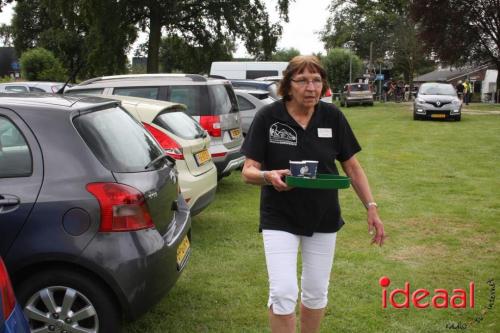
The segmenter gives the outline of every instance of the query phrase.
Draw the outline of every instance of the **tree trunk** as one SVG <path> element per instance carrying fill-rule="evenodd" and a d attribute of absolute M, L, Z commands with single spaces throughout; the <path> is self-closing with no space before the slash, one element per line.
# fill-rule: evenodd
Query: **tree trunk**
<path fill-rule="evenodd" d="M 500 61 L 498 61 L 496 62 L 497 72 L 496 89 L 494 95 L 492 98 L 496 103 L 500 103 Z"/>
<path fill-rule="evenodd" d="M 161 23 L 160 8 L 154 1 L 150 9 L 150 23 L 148 47 L 147 69 L 147 73 L 159 73 L 159 52 L 162 26 Z"/>

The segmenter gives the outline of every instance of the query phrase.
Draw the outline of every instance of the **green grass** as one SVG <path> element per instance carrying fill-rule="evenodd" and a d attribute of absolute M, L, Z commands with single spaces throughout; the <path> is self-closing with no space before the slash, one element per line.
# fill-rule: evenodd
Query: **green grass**
<path fill-rule="evenodd" d="M 371 246 L 367 232 L 365 211 L 352 190 L 341 190 L 341 203 L 346 224 L 339 233 L 330 287 L 329 303 L 321 332 L 451 332 L 445 325 L 451 322 L 469 323 L 466 332 L 500 332 L 500 304 L 485 312 L 482 321 L 471 325 L 472 320 L 482 314 L 487 305 L 490 291 L 486 281 L 492 277 L 498 285 L 500 278 L 500 115 L 463 115 L 462 122 L 412 121 L 411 104 L 385 103 L 370 107 L 355 107 L 343 109 L 364 150 L 357 155 L 369 177 L 389 238 L 385 247 Z M 125 332 L 268 332 L 266 305 L 267 297 L 267 278 L 260 235 L 257 231 L 258 223 L 259 188 L 242 183 L 239 171 L 220 182 L 216 201 L 193 221 L 192 258 L 183 275 L 169 294 L 147 314 L 135 322 L 126 325 Z M 470 280 L 476 283 L 476 307 L 472 309 L 382 309 L 379 277 L 386 275 L 393 281 L 388 290 L 403 287 L 405 281 L 410 281 L 411 289 L 424 288 L 432 291 L 436 288 L 444 288 L 451 292 L 454 288 L 466 288 Z"/>
<path fill-rule="evenodd" d="M 500 104 L 479 103 L 478 103 L 471 103 L 468 105 L 463 105 L 463 107 L 466 113 L 469 110 L 488 111 L 500 111 Z"/>

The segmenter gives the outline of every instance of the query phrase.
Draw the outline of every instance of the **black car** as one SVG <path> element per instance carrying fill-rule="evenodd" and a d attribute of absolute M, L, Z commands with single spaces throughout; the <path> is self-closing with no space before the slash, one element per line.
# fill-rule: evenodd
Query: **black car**
<path fill-rule="evenodd" d="M 0 94 L 0 252 L 10 272 L 18 300 L 24 309 L 32 331 L 54 332 L 119 332 L 122 318 L 134 319 L 160 300 L 175 283 L 189 258 L 191 219 L 189 210 L 179 191 L 173 161 L 169 160 L 153 137 L 131 116 L 120 107 L 119 102 L 95 97 L 63 97 L 45 94 L 41 95 Z"/>

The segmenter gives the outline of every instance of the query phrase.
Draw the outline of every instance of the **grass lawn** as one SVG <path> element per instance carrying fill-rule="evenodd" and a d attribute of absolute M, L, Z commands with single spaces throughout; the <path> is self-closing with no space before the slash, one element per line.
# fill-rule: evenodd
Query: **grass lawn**
<path fill-rule="evenodd" d="M 486 282 L 492 278 L 498 287 L 500 276 L 500 115 L 462 115 L 462 122 L 412 121 L 411 104 L 386 103 L 368 107 L 354 107 L 343 109 L 364 150 L 357 155 L 369 177 L 389 238 L 385 247 L 371 246 L 366 224 L 366 212 L 352 190 L 341 190 L 341 203 L 346 224 L 339 233 L 330 288 L 329 304 L 321 332 L 448 332 L 455 331 L 500 333 L 500 307 L 499 296 L 491 310 L 487 308 L 494 291 Z M 125 326 L 125 332 L 236 332 L 268 332 L 266 307 L 267 295 L 267 277 L 260 235 L 257 231 L 258 221 L 259 187 L 242 184 L 239 171 L 220 182 L 216 202 L 193 220 L 192 260 L 173 290 L 145 316 Z M 442 288 L 451 293 L 456 288 L 467 289 L 470 281 L 475 281 L 475 308 L 459 309 L 417 309 L 412 306 L 408 309 L 381 308 L 382 289 L 377 282 L 381 276 L 388 276 L 392 282 L 388 289 L 403 288 L 406 281 L 410 283 L 410 293 L 419 288 L 425 288 L 434 294 L 434 289 Z M 446 327 L 454 323 L 468 328 L 459 330 Z"/>

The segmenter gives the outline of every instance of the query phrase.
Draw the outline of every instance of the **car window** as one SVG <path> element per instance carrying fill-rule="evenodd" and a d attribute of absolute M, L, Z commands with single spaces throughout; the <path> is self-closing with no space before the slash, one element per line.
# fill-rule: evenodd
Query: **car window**
<path fill-rule="evenodd" d="M 186 113 L 193 116 L 211 115 L 208 99 L 207 86 L 197 85 L 174 85 L 169 87 L 168 97 L 167 100 L 172 102 L 185 104 L 187 107 Z"/>
<path fill-rule="evenodd" d="M 153 123 L 163 128 L 177 136 L 184 139 L 191 139 L 200 138 L 205 136 L 205 132 L 198 123 L 192 118 L 181 111 L 168 111 L 159 115 L 154 119 Z"/>
<path fill-rule="evenodd" d="M 158 99 L 158 97 L 159 87 L 125 87 L 121 88 L 114 88 L 113 93 L 114 95 L 129 96 L 144 98 L 151 99 Z"/>
<path fill-rule="evenodd" d="M 238 112 L 238 106 L 236 97 L 232 88 L 230 84 L 226 85 L 218 84 L 220 85 L 208 85 L 209 89 L 211 109 L 215 112 L 212 113 L 216 115 Z"/>
<path fill-rule="evenodd" d="M 0 116 L 0 178 L 31 176 L 32 170 L 32 159 L 29 147 L 24 137 L 17 127 L 7 118 Z"/>
<path fill-rule="evenodd" d="M 456 92 L 453 86 L 449 85 L 422 85 L 419 93 L 425 95 L 450 95 L 455 96 Z"/>
<path fill-rule="evenodd" d="M 125 111 L 118 107 L 85 114 L 76 118 L 74 122 L 78 131 L 92 151 L 105 167 L 114 172 L 138 172 L 145 171 L 145 166 L 153 160 L 163 154 L 163 150 L 145 129 Z M 163 165 L 164 161 L 159 164 Z"/>
<path fill-rule="evenodd" d="M 26 87 L 22 86 L 6 86 L 5 89 L 5 91 L 14 92 L 28 92 L 28 89 Z"/>
<path fill-rule="evenodd" d="M 85 89 L 69 90 L 64 92 L 64 94 L 85 94 L 98 95 L 102 95 L 104 91 L 104 88 L 96 88 L 92 89 Z"/>
<path fill-rule="evenodd" d="M 369 90 L 369 88 L 368 84 L 354 84 L 350 86 L 350 90 L 353 91 L 365 91 Z"/>
<path fill-rule="evenodd" d="M 244 111 L 254 109 L 255 107 L 252 103 L 245 98 L 239 95 L 237 95 L 238 102 L 240 111 Z"/>
<path fill-rule="evenodd" d="M 30 92 L 45 92 L 45 90 L 35 87 L 29 87 Z"/>

